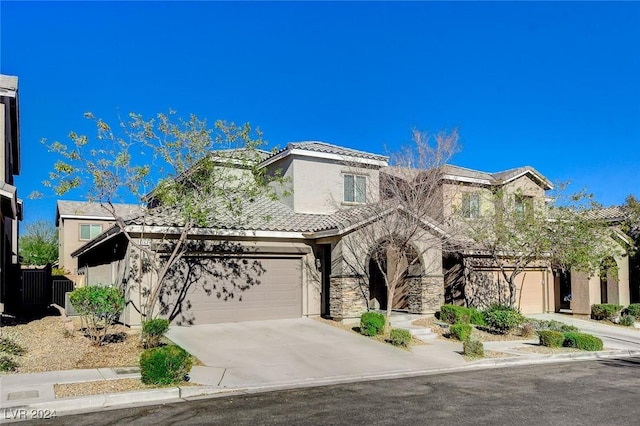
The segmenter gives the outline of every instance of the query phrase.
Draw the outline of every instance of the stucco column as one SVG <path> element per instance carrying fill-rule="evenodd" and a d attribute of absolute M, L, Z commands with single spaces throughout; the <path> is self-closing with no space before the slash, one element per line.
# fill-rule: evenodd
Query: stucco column
<path fill-rule="evenodd" d="M 331 317 L 338 320 L 346 318 L 354 318 L 359 317 L 362 313 L 367 311 L 367 301 L 369 298 L 369 291 L 368 286 L 364 285 L 362 278 L 351 276 L 332 276 L 330 279 L 330 305 L 329 310 Z"/>

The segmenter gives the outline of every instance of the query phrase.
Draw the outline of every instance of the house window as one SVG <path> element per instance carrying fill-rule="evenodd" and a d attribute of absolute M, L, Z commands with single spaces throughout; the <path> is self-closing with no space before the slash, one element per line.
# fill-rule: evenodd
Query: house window
<path fill-rule="evenodd" d="M 461 215 L 465 218 L 478 218 L 480 215 L 480 203 L 479 194 L 471 193 L 462 193 L 462 198 Z"/>
<path fill-rule="evenodd" d="M 88 224 L 80 224 L 80 240 L 90 240 L 102 233 L 102 225 Z"/>
<path fill-rule="evenodd" d="M 344 201 L 352 203 L 366 203 L 366 177 L 360 175 L 344 174 Z"/>
<path fill-rule="evenodd" d="M 516 195 L 515 200 L 515 211 L 517 219 L 523 219 L 527 218 L 528 219 L 532 218 L 533 214 L 533 197 L 528 196 Z"/>

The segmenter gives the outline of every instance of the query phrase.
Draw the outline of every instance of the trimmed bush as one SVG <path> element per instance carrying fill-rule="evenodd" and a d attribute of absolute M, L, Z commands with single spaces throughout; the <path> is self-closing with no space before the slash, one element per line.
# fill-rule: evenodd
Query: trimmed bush
<path fill-rule="evenodd" d="M 374 336 L 378 334 L 382 333 L 385 323 L 385 318 L 383 314 L 375 312 L 366 312 L 362 314 L 360 322 L 360 330 L 361 334 L 368 336 Z"/>
<path fill-rule="evenodd" d="M 26 352 L 25 348 L 20 345 L 10 338 L 6 337 L 0 337 L 0 351 L 10 355 L 22 355 Z"/>
<path fill-rule="evenodd" d="M 470 315 L 469 323 L 481 326 L 485 326 L 486 324 L 483 312 L 481 312 L 474 308 L 468 308 Z"/>
<path fill-rule="evenodd" d="M 577 332 L 580 330 L 573 325 L 569 325 L 559 321 L 551 320 L 547 321 L 543 320 L 528 319 L 534 326 L 537 332 L 547 330 L 553 331 L 566 332 L 570 331 Z"/>
<path fill-rule="evenodd" d="M 620 319 L 620 325 L 631 327 L 633 327 L 635 323 L 635 317 L 630 315 L 622 315 Z"/>
<path fill-rule="evenodd" d="M 142 382 L 146 384 L 167 385 L 181 382 L 189 372 L 192 366 L 192 356 L 179 346 L 173 345 L 166 345 L 168 346 L 159 347 L 145 350 L 141 355 L 140 360 L 140 369 Z"/>
<path fill-rule="evenodd" d="M 538 332 L 540 343 L 540 345 L 550 347 L 559 347 L 563 346 L 565 338 L 563 333 L 558 331 L 546 330 L 542 330 Z"/>
<path fill-rule="evenodd" d="M 484 357 L 484 347 L 482 342 L 477 340 L 465 340 L 463 343 L 463 353 L 466 355 Z"/>
<path fill-rule="evenodd" d="M 622 305 L 610 304 L 595 304 L 591 306 L 591 317 L 596 320 L 612 320 L 619 315 L 622 309 Z"/>
<path fill-rule="evenodd" d="M 93 345 L 101 345 L 107 336 L 109 329 L 120 316 L 124 309 L 125 305 L 125 301 L 122 289 L 114 287 L 107 287 L 100 285 L 76 288 L 69 295 L 69 300 L 78 313 L 82 316 L 83 321 L 86 326 L 86 332 Z"/>
<path fill-rule="evenodd" d="M 471 336 L 473 329 L 471 325 L 467 324 L 452 324 L 449 329 L 450 335 L 461 341 L 465 341 Z"/>
<path fill-rule="evenodd" d="M 440 309 L 440 320 L 446 322 L 450 324 L 469 324 L 471 317 L 471 313 L 469 309 L 465 307 L 456 305 L 446 304 L 448 305 L 442 305 Z"/>
<path fill-rule="evenodd" d="M 626 310 L 628 314 L 628 315 L 633 316 L 636 318 L 640 318 L 640 303 L 635 303 L 629 305 Z"/>
<path fill-rule="evenodd" d="M 0 371 L 5 372 L 12 372 L 17 370 L 18 366 L 18 364 L 14 361 L 12 357 L 7 355 L 1 355 L 0 358 Z"/>
<path fill-rule="evenodd" d="M 152 348 L 160 346 L 160 340 L 167 332 L 169 328 L 169 320 L 161 318 L 156 318 L 143 322 L 142 327 L 142 332 L 143 346 L 146 348 Z"/>
<path fill-rule="evenodd" d="M 598 351 L 603 349 L 603 344 L 602 340 L 597 337 L 588 334 L 573 332 L 565 332 L 564 335 L 564 339 L 563 346 L 567 347 L 576 348 L 583 350 L 590 351 Z"/>
<path fill-rule="evenodd" d="M 525 317 L 515 308 L 502 305 L 491 305 L 484 313 L 484 318 L 487 326 L 503 334 L 508 333 L 513 328 L 521 324 L 525 321 Z"/>
<path fill-rule="evenodd" d="M 395 346 L 408 347 L 412 339 L 412 335 L 408 330 L 400 329 L 392 329 L 390 332 L 390 342 Z"/>

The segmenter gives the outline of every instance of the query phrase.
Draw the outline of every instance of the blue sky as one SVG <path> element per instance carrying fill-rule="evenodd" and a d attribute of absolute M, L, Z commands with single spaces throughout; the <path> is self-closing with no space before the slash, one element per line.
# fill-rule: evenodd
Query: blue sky
<path fill-rule="evenodd" d="M 173 108 L 183 115 L 194 113 L 202 118 L 249 122 L 261 128 L 271 146 L 284 146 L 289 141 L 318 140 L 383 154 L 409 141 L 413 127 L 434 132 L 455 127 L 460 130 L 462 150 L 452 162 L 461 166 L 493 172 L 529 164 L 553 181 L 572 181 L 572 189 L 588 188 L 604 205 L 621 204 L 627 194 L 640 193 L 640 3 L 503 3 L 279 2 L 275 3 L 183 2 L 0 2 L 0 72 L 19 76 L 21 125 L 22 171 L 16 182 L 25 203 L 25 222 L 55 218 L 55 196 L 41 187 L 54 161 L 39 140 L 65 140 L 69 131 L 84 129 L 83 112 L 90 111 L 112 122 L 118 113 L 138 112 L 148 116 Z M 34 189 L 46 193 L 40 200 L 26 198 Z"/>

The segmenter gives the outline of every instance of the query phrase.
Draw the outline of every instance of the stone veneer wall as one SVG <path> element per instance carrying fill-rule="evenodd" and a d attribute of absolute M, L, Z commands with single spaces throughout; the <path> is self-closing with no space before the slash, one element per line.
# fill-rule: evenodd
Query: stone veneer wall
<path fill-rule="evenodd" d="M 369 298 L 369 292 L 368 285 L 365 285 L 362 278 L 349 276 L 343 277 L 330 277 L 330 316 L 335 319 L 351 318 L 358 317 L 363 313 L 367 311 L 367 302 Z"/>
<path fill-rule="evenodd" d="M 444 303 L 444 275 L 428 275 L 430 276 L 413 277 L 409 278 L 409 282 L 407 288 L 408 308 L 410 313 L 423 314 L 431 314 L 437 312 Z"/>

